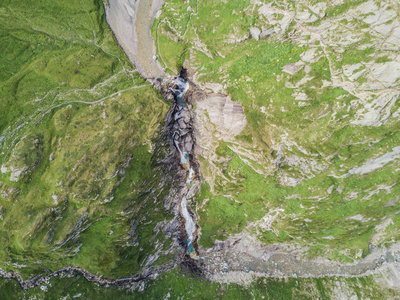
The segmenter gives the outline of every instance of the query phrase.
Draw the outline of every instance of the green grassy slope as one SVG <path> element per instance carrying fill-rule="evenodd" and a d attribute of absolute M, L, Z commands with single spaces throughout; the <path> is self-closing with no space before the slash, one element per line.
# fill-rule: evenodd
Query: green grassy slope
<path fill-rule="evenodd" d="M 159 161 L 168 154 L 168 144 L 159 133 L 169 104 L 140 77 L 117 44 L 105 21 L 101 0 L 61 1 L 5 1 L 0 4 L 0 165 L 0 267 L 8 271 L 17 270 L 25 278 L 50 272 L 66 265 L 83 267 L 89 272 L 110 277 L 122 277 L 140 272 L 156 256 L 154 267 L 173 261 L 177 249 L 171 248 L 171 237 L 158 229 L 173 217 L 164 207 L 164 198 L 171 189 L 171 174 Z M 204 182 L 198 196 L 202 246 L 211 247 L 216 239 L 224 240 L 231 234 L 243 231 L 250 222 L 256 225 L 249 232 L 267 244 L 284 242 L 308 246 L 308 257 L 323 256 L 335 260 L 350 262 L 369 253 L 371 246 L 389 245 L 399 239 L 399 203 L 389 204 L 399 192 L 398 163 L 394 162 L 374 172 L 344 176 L 348 171 L 388 152 L 399 144 L 397 121 L 390 120 L 380 127 L 354 125 L 350 121 L 356 114 L 352 106 L 356 97 L 342 88 L 323 85 L 331 79 L 330 63 L 327 56 L 308 64 L 311 70 L 289 75 L 281 70 L 288 63 L 299 61 L 303 53 L 313 47 L 323 52 L 321 45 L 300 45 L 285 37 L 256 41 L 249 38 L 250 26 L 261 26 L 265 21 L 249 1 L 190 2 L 167 1 L 163 14 L 153 28 L 164 64 L 173 74 L 189 59 L 190 66 L 199 70 L 199 82 L 223 83 L 233 100 L 242 102 L 249 124 L 235 142 L 220 141 L 217 149 L 219 173 L 214 182 Z M 346 297 L 393 299 L 398 296 L 394 290 L 378 285 L 376 278 L 322 278 L 258 279 L 246 286 L 210 282 L 191 274 L 183 267 L 160 275 L 156 280 L 144 282 L 145 292 L 100 287 L 79 277 L 54 278 L 40 287 L 22 291 L 15 280 L 0 279 L 0 299 L 166 299 L 298 299 Z M 372 60 L 370 46 L 363 50 L 351 49 L 328 56 L 338 68 L 354 63 L 355 56 L 366 62 Z M 295 85 L 308 74 L 312 77 L 302 88 L 309 98 L 309 106 L 299 106 L 286 83 Z M 323 165 L 304 175 L 301 165 L 291 165 L 285 158 L 294 156 Z M 340 16 L 360 2 L 345 1 L 343 5 L 328 8 L 327 17 Z M 281 138 L 286 132 L 291 138 L 291 148 L 280 152 L 274 148 L 274 140 L 283 143 Z M 237 147 L 262 154 L 264 161 L 253 160 L 238 153 Z M 280 183 L 282 173 L 304 180 L 293 187 Z M 274 219 L 272 228 L 259 226 L 259 221 L 266 215 Z M 387 224 L 375 240 L 371 239 L 384 220 Z M 383 63 L 390 59 L 379 54 L 375 61 Z M 335 112 L 335 117 L 323 117 L 326 110 Z M 272 173 L 258 171 L 277 166 Z M 399 107 L 396 103 L 391 109 L 393 114 Z M 208 158 L 200 157 L 205 167 Z M 273 5 L 279 8 L 281 0 Z"/>
<path fill-rule="evenodd" d="M 125 289 L 99 287 L 80 278 L 54 278 L 47 283 L 35 288 L 23 292 L 16 282 L 2 279 L 0 281 L 0 297 L 7 299 L 72 299 L 76 298 L 87 299 L 180 299 L 247 299 L 251 298 L 276 300 L 281 299 L 336 299 L 341 297 L 348 299 L 352 297 L 360 299 L 376 298 L 383 299 L 393 299 L 397 297 L 395 290 L 381 288 L 371 277 L 355 278 L 330 277 L 324 278 L 297 278 L 283 279 L 265 278 L 257 279 L 252 283 L 245 287 L 235 284 L 212 283 L 196 276 L 185 274 L 187 270 L 182 269 L 168 272 L 153 281 L 144 283 L 145 291 L 133 291 Z"/>
<path fill-rule="evenodd" d="M 69 265 L 82 267 L 90 272 L 115 277 L 127 276 L 141 271 L 152 255 L 159 255 L 154 265 L 167 263 L 174 259 L 174 249 L 170 251 L 170 240 L 159 230 L 154 230 L 157 224 L 161 225 L 173 217 L 164 209 L 163 200 L 171 187 L 170 176 L 158 162 L 168 151 L 160 134 L 164 117 L 170 105 L 135 72 L 134 68 L 116 42 L 105 20 L 102 1 L 2 1 L 0 9 L 0 48 L 2 52 L 0 59 L 0 137 L 0 162 L 2 166 L 0 177 L 0 267 L 6 270 L 18 270 L 24 278 Z"/>
<path fill-rule="evenodd" d="M 224 240 L 231 234 L 243 231 L 250 222 L 254 225 L 251 233 L 267 244 L 285 242 L 300 246 L 310 246 L 307 255 L 311 257 L 323 256 L 336 260 L 349 262 L 364 257 L 373 247 L 388 246 L 399 239 L 399 201 L 395 202 L 400 188 L 399 160 L 395 159 L 381 168 L 364 174 L 352 174 L 348 172 L 390 152 L 399 145 L 398 91 L 373 86 L 377 81 L 370 74 L 370 68 L 395 60 L 396 52 L 388 46 L 381 46 L 387 38 L 367 20 L 376 14 L 389 16 L 385 25 L 389 26 L 398 19 L 397 6 L 388 1 L 378 2 L 372 12 L 359 13 L 368 1 L 346 1 L 341 4 L 322 1 L 266 1 L 255 4 L 244 1 L 190 1 L 183 3 L 167 0 L 163 12 L 153 27 L 161 57 L 172 73 L 183 63 L 196 72 L 196 80 L 205 86 L 209 83 L 217 84 L 236 101 L 240 101 L 247 118 L 247 126 L 233 144 L 220 141 L 218 162 L 210 160 L 212 155 L 202 158 L 204 178 L 214 178 L 206 164 L 214 164 L 221 171 L 212 182 L 206 182 L 199 197 L 201 235 L 200 244 L 210 248 L 216 239 Z M 256 40 L 252 37 L 251 28 L 272 33 Z M 349 66 L 363 73 L 354 79 L 345 71 Z M 376 124 L 366 122 L 368 110 L 378 115 Z M 264 217 L 275 220 L 269 227 L 256 222 Z M 244 150 L 263 158 L 257 161 L 243 155 Z M 303 20 L 304 13 L 317 17 L 315 21 Z M 293 187 L 285 183 L 286 178 L 296 182 Z M 296 63 L 295 72 L 284 70 Z M 179 53 L 179 45 L 186 45 Z M 215 189 L 206 193 L 210 185 Z M 384 118 L 393 114 L 397 117 Z M 306 57 L 311 53 L 312 60 Z"/>

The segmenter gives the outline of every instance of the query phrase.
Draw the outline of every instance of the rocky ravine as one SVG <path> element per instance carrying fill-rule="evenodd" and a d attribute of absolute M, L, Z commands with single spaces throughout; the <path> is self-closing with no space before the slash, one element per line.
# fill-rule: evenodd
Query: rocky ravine
<path fill-rule="evenodd" d="M 301 251 L 284 249 L 277 246 L 267 246 L 247 236 L 245 232 L 233 237 L 224 242 L 216 243 L 211 250 L 199 249 L 200 262 L 194 263 L 195 267 L 201 266 L 200 272 L 205 274 L 211 280 L 242 283 L 247 282 L 255 276 L 290 277 L 359 276 L 382 273 L 383 283 L 394 288 L 400 280 L 400 262 L 399 245 L 394 245 L 387 251 L 377 249 L 361 261 L 350 264 L 342 264 L 325 260 L 315 260 L 309 261 L 301 259 Z M 217 145 L 215 140 L 234 141 L 234 137 L 240 133 L 246 124 L 246 120 L 241 103 L 231 101 L 230 97 L 222 94 L 206 92 L 197 86 L 195 80 L 195 71 L 189 69 L 187 78 L 191 83 L 191 87 L 186 96 L 186 102 L 193 103 L 196 107 L 195 113 L 191 111 L 187 113 L 188 120 L 184 123 L 172 121 L 172 116 L 176 111 L 176 103 L 172 108 L 167 119 L 171 126 L 176 126 L 187 132 L 187 124 L 190 124 L 191 138 L 183 139 L 179 137 L 181 143 L 186 150 L 192 149 L 191 158 L 194 162 L 199 155 L 206 153 L 206 157 L 212 157 Z M 114 1 L 110 1 L 110 6 L 107 10 L 107 19 L 120 44 L 141 73 L 150 80 L 167 95 L 171 80 L 163 70 L 158 62 L 153 59 L 149 59 L 149 49 L 152 49 L 151 56 L 155 55 L 154 41 L 149 30 L 153 20 L 163 3 L 157 0 L 153 1 L 141 0 L 134 3 L 126 0 L 118 3 L 118 8 L 113 8 Z M 129 42 L 130 35 L 127 30 L 130 30 L 135 38 L 140 37 L 148 42 Z M 179 197 L 181 199 L 186 186 L 182 182 Z M 135 16 L 147 11 L 146 18 L 142 15 L 139 22 Z M 180 178 L 188 178 L 184 170 Z M 200 172 L 196 165 L 196 175 Z M 201 228 L 196 229 L 201 236 Z M 195 188 L 189 196 L 193 197 Z M 153 78 L 165 78 L 156 81 Z M 210 160 L 211 169 L 213 164 Z"/>

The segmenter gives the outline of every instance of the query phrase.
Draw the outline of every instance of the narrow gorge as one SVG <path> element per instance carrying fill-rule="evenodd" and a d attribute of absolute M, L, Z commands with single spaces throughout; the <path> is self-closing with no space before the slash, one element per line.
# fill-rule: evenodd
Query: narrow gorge
<path fill-rule="evenodd" d="M 184 96 L 189 88 L 189 84 L 185 77 L 186 77 L 186 70 L 182 69 L 179 76 L 174 82 L 176 87 L 172 89 L 175 96 L 175 102 L 172 109 L 173 111 L 173 122 L 169 125 L 171 128 L 171 133 L 175 146 L 178 151 L 181 165 L 187 172 L 185 183 L 186 184 L 181 193 L 182 197 L 180 201 L 180 213 L 183 218 L 186 240 L 187 251 L 192 258 L 198 257 L 194 247 L 196 240 L 196 234 L 197 230 L 194 218 L 193 210 L 190 209 L 188 205 L 188 197 L 196 192 L 197 184 L 194 184 L 194 180 L 198 180 L 199 177 L 195 170 L 199 168 L 195 167 L 194 157 L 195 139 L 194 134 L 192 105 L 189 98 Z"/>

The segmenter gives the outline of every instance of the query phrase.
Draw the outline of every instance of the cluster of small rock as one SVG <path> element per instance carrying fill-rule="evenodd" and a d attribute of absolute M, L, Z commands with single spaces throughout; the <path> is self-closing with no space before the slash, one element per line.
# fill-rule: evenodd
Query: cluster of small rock
<path fill-rule="evenodd" d="M 193 118 L 191 111 L 192 108 L 190 103 L 188 103 L 184 106 L 175 105 L 174 114 L 177 118 L 177 119 L 173 121 L 172 129 L 173 135 L 174 140 L 178 141 L 181 146 L 182 144 L 182 151 L 187 153 L 191 153 L 194 145 L 193 136 L 192 122 Z"/>

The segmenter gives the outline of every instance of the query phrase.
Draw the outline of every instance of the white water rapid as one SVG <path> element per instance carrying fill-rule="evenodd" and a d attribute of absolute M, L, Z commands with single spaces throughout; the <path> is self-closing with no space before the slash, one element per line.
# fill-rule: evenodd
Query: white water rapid
<path fill-rule="evenodd" d="M 182 128 L 179 128 L 173 132 L 173 136 L 175 145 L 180 155 L 180 162 L 183 167 L 189 171 L 186 179 L 186 183 L 187 189 L 184 197 L 182 198 L 180 208 L 180 212 L 182 216 L 185 220 L 185 230 L 187 234 L 187 238 L 186 242 L 187 246 L 187 251 L 191 257 L 196 256 L 192 243 L 194 233 L 196 229 L 196 225 L 193 219 L 188 210 L 187 203 L 187 196 L 189 193 L 195 173 L 191 166 L 189 157 L 189 153 L 184 151 L 184 145 L 177 140 L 181 136 L 182 132 Z M 184 109 L 183 97 L 185 93 L 189 88 L 189 83 L 180 76 L 175 82 L 177 88 L 172 90 L 176 97 L 176 111 L 174 117 L 175 122 L 180 119 L 180 112 Z"/>

